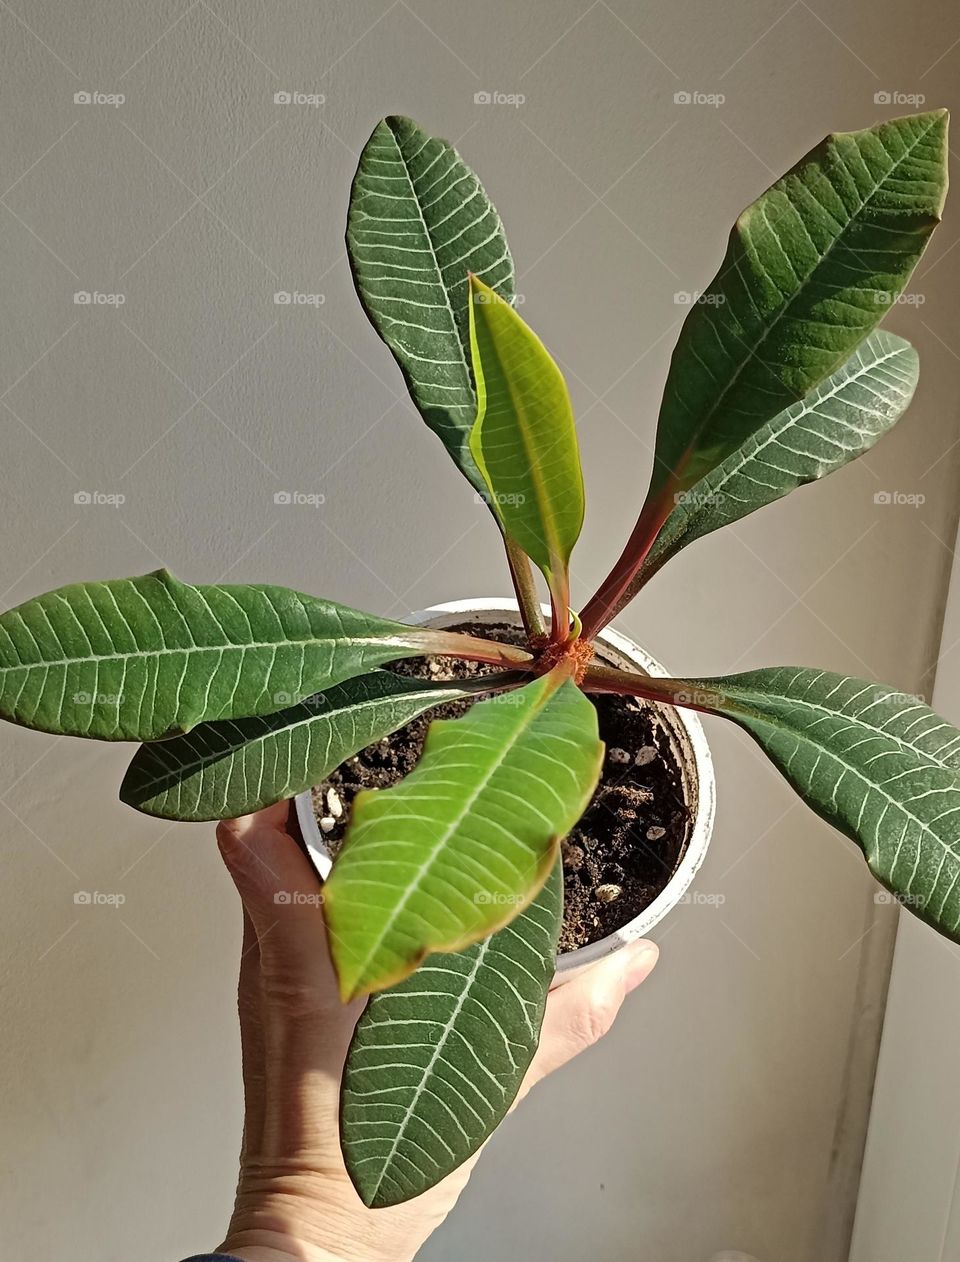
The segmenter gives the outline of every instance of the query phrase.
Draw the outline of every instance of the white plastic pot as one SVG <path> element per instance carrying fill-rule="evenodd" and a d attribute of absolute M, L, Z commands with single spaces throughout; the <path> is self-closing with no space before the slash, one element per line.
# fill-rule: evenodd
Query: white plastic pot
<path fill-rule="evenodd" d="M 690 711 L 661 707 L 659 713 L 673 750 L 683 770 L 685 795 L 693 817 L 688 843 L 675 873 L 660 894 L 642 913 L 611 934 L 591 944 L 557 956 L 557 984 L 568 981 L 587 966 L 630 943 L 647 935 L 685 895 L 704 859 L 712 833 L 715 805 L 715 782 L 711 755 L 699 718 Z M 442 629 L 467 621 L 485 624 L 517 622 L 519 610 L 514 599 L 480 598 L 444 603 L 412 615 L 410 622 Z M 664 677 L 670 673 L 638 646 L 616 630 L 606 628 L 597 639 L 598 653 L 608 664 Z M 296 796 L 297 816 L 311 860 L 321 880 L 328 876 L 333 863 L 316 819 L 310 790 Z"/>

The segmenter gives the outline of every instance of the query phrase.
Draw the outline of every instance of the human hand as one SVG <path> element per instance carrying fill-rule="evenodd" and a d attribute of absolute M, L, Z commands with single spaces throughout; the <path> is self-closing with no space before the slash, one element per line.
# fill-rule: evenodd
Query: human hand
<path fill-rule="evenodd" d="M 238 1000 L 242 1049 L 245 1116 L 237 1197 L 228 1232 L 218 1250 L 248 1262 L 408 1262 L 453 1207 L 479 1154 L 421 1197 L 396 1207 L 371 1210 L 362 1205 L 346 1172 L 339 1147 L 338 1114 L 340 1079 L 350 1040 L 364 1002 L 340 1003 L 318 898 L 319 885 L 311 864 L 291 835 L 290 804 L 280 804 L 257 814 L 221 823 L 216 831 L 222 856 L 242 899 L 244 924 Z M 539 1047 L 517 1097 L 607 1033 L 627 993 L 647 978 L 659 954 L 653 942 L 639 942 L 608 957 L 549 995 Z M 284 891 L 291 900 L 278 904 L 274 897 Z"/>

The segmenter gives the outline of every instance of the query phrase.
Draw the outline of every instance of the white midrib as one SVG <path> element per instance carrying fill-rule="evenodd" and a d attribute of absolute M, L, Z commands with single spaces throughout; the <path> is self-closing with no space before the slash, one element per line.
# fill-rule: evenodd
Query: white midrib
<path fill-rule="evenodd" d="M 436 282 L 443 296 L 445 307 L 449 317 L 450 329 L 456 345 L 467 388 L 472 398 L 475 397 L 466 351 L 461 339 L 450 297 L 443 279 L 436 247 L 424 216 L 422 207 L 400 143 L 394 132 L 390 130 L 397 152 L 425 238 L 430 248 L 430 252 L 436 274 Z"/>
<path fill-rule="evenodd" d="M 922 835 L 936 841 L 946 855 L 955 860 L 960 859 L 960 853 L 935 833 L 932 824 L 921 819 L 908 809 L 906 804 L 894 797 L 875 781 L 871 780 L 859 769 L 845 760 L 837 753 L 807 736 L 787 726 L 761 716 L 753 719 L 779 732 L 785 733 L 821 752 L 838 765 L 864 783 L 870 791 L 877 793 L 886 801 L 919 827 Z M 878 832 L 875 836 L 879 858 L 881 839 Z M 956 787 L 960 792 L 960 782 Z M 955 770 L 950 768 L 940 768 L 946 770 Z"/>
<path fill-rule="evenodd" d="M 778 441 L 805 418 L 816 413 L 821 406 L 852 386 L 857 384 L 888 362 L 903 355 L 907 348 L 905 344 L 866 364 L 861 362 L 856 371 L 839 382 L 830 390 L 813 398 L 801 400 L 798 412 L 793 410 L 799 406 L 795 403 L 786 409 L 787 419 L 783 425 L 769 433 L 766 438 L 747 454 L 737 454 L 730 458 L 734 463 L 726 467 L 725 460 L 690 489 L 693 493 L 701 486 L 712 494 L 723 490 L 727 484 L 758 458 L 761 452 Z M 690 514 L 685 521 L 685 528 L 680 537 L 685 537 L 695 526 L 700 510 L 695 514 Z M 657 555 L 657 550 L 651 550 L 651 556 Z M 714 474 L 722 474 L 717 480 Z"/>
<path fill-rule="evenodd" d="M 492 939 L 488 938 L 480 947 L 474 966 L 466 977 L 463 989 L 448 1020 L 445 1024 L 442 1035 L 424 1070 L 406 1110 L 405 1115 L 397 1129 L 389 1151 L 384 1160 L 373 1194 L 374 1199 L 378 1194 L 389 1167 L 406 1133 L 406 1129 L 423 1094 L 434 1067 L 440 1058 L 452 1031 L 469 996 L 471 988 L 491 946 Z"/>
<path fill-rule="evenodd" d="M 544 690 L 544 694 L 529 710 L 488 769 L 486 774 L 478 781 L 458 812 L 429 851 L 420 866 L 407 883 L 407 888 L 373 942 L 355 973 L 357 980 L 362 980 L 371 961 L 381 947 L 398 919 L 404 912 L 410 900 L 419 890 L 419 886 L 441 852 L 501 767 L 509 754 L 542 711 L 546 704 L 555 694 L 558 684 L 551 688 Z M 443 944 L 433 944 L 435 949 L 439 949 Z"/>
<path fill-rule="evenodd" d="M 313 714 L 292 724 L 266 731 L 254 737 L 240 739 L 226 748 L 189 763 L 180 764 L 175 770 L 179 780 L 212 763 L 219 763 L 232 756 L 239 750 L 248 751 L 266 741 L 289 737 L 299 729 L 320 722 L 332 723 L 347 712 L 351 715 L 380 707 L 387 703 L 401 703 L 411 697 L 426 695 L 414 693 L 400 693 L 347 704 L 331 711 Z M 441 689 L 427 694 L 430 698 L 427 708 L 468 695 L 460 689 Z M 162 775 L 156 776 L 144 782 L 144 790 L 150 790 L 167 779 L 175 772 L 168 768 Z M 196 729 L 182 739 L 191 740 L 197 733 Z M 261 721 L 268 721 L 269 717 L 252 716 Z M 235 726 L 236 720 L 227 720 Z"/>
<path fill-rule="evenodd" d="M 158 649 L 123 651 L 107 654 L 89 654 L 78 656 L 52 658 L 38 662 L 23 662 L 7 666 L 0 666 L 0 676 L 11 671 L 46 669 L 77 664 L 104 662 L 119 662 L 134 659 L 172 655 L 237 652 L 285 647 L 313 647 L 343 643 L 343 638 L 334 636 L 292 640 L 254 641 L 246 643 L 227 643 L 219 645 L 201 645 L 191 644 L 176 648 L 165 647 Z M 401 638 L 349 637 L 350 647 L 410 647 L 409 642 Z"/>
<path fill-rule="evenodd" d="M 831 243 L 825 253 L 818 258 L 794 293 L 769 323 L 752 347 L 746 348 L 746 354 L 723 389 L 715 398 L 713 404 L 694 431 L 684 449 L 684 453 L 689 452 L 715 416 L 747 367 L 778 325 L 805 291 L 812 277 L 830 258 L 833 252 L 849 231 L 851 226 L 870 204 L 883 185 L 889 181 L 898 169 L 912 154 L 914 150 L 929 134 L 940 121 L 938 117 L 918 136 L 883 175 L 844 226 Z"/>

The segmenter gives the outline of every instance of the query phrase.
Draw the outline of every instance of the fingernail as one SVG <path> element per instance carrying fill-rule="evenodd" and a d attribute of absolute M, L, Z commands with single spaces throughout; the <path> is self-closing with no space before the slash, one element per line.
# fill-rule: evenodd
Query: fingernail
<path fill-rule="evenodd" d="M 654 942 L 647 940 L 643 940 L 631 946 L 627 952 L 628 958 L 625 965 L 625 986 L 628 993 L 641 984 L 654 968 L 659 956 L 659 948 Z"/>

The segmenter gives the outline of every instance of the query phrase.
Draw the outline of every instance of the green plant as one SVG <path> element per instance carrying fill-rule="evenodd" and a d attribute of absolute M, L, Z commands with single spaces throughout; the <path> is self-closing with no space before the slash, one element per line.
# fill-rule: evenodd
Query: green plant
<path fill-rule="evenodd" d="M 811 808 L 859 844 L 875 877 L 944 935 L 960 942 L 960 733 L 916 699 L 867 681 L 789 666 L 712 679 L 658 679 L 593 662 L 593 639 L 665 562 L 687 545 L 864 453 L 906 410 L 918 377 L 917 355 L 907 342 L 874 328 L 904 287 L 939 217 L 945 192 L 946 113 L 934 111 L 827 138 L 740 215 L 718 275 L 686 318 L 666 380 L 649 491 L 623 555 L 579 615 L 570 609 L 568 562 L 583 523 L 584 495 L 573 416 L 562 373 L 513 307 L 513 268 L 500 221 L 476 178 L 451 147 L 401 117 L 382 121 L 364 149 L 353 188 L 346 241 L 361 302 L 399 365 L 418 410 L 493 513 L 502 533 L 527 636 L 526 647 L 397 623 L 275 586 L 186 586 L 164 571 L 133 579 L 75 584 L 32 599 L 0 616 L 0 717 L 50 733 L 142 742 L 122 783 L 121 798 L 144 813 L 195 821 L 245 813 L 315 785 L 345 758 L 443 701 L 484 693 L 463 719 L 434 722 L 419 766 L 398 786 L 357 798 L 348 836 L 324 891 L 324 910 L 343 998 L 372 994 L 349 1056 L 343 1091 L 342 1136 L 348 1168 L 367 1205 L 393 1204 L 425 1189 L 472 1153 L 506 1113 L 536 1045 L 562 914 L 558 843 L 584 810 L 598 779 L 602 750 L 589 693 L 616 692 L 726 716 L 753 736 Z M 377 668 L 399 659 L 432 653 L 479 660 L 499 669 L 469 684 L 427 683 Z M 543 575 L 552 606 L 550 626 L 541 623 L 533 566 Z"/>

